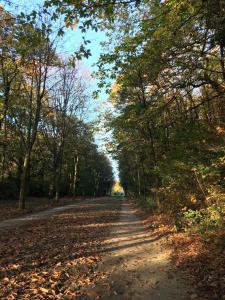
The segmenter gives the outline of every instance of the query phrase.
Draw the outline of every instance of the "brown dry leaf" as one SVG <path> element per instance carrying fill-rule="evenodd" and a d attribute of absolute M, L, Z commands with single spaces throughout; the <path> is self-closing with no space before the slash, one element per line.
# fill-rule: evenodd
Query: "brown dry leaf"
<path fill-rule="evenodd" d="M 87 295 L 93 299 L 99 300 L 98 299 L 100 298 L 99 294 L 95 291 L 90 291 L 86 293 L 88 294 Z"/>
<path fill-rule="evenodd" d="M 50 291 L 48 289 L 40 287 L 39 290 L 45 294 L 46 294 Z"/>

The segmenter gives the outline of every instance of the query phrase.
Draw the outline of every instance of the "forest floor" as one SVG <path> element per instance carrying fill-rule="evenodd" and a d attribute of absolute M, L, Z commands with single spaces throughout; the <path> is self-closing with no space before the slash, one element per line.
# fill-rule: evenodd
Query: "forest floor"
<path fill-rule="evenodd" d="M 28 197 L 26 205 L 26 209 L 24 210 L 18 210 L 18 201 L 16 200 L 1 200 L 0 203 L 0 221 L 13 218 L 17 218 L 22 216 L 29 215 L 32 213 L 42 211 L 48 209 L 54 208 L 56 205 L 54 201 L 47 198 L 42 197 Z M 61 198 L 57 206 L 63 206 L 68 205 L 81 200 L 85 200 L 87 198 L 85 197 L 78 197 L 74 200 L 70 197 L 63 197 L 65 198 Z"/>
<path fill-rule="evenodd" d="M 34 214 L 31 210 L 30 214 L 28 210 L 26 211 L 18 217 L 15 217 L 10 219 L 6 219 L 2 221 L 0 221 L 0 232 L 9 229 L 24 225 L 32 221 L 39 220 L 47 219 L 54 215 L 59 214 L 77 207 L 78 205 L 79 207 L 84 204 L 84 200 L 80 203 L 78 199 L 75 204 L 74 202 L 76 201 L 61 202 L 58 206 L 46 206 L 46 208 L 42 207 L 43 206 L 36 207 L 36 211 Z M 88 204 L 96 199 L 95 198 L 91 199 L 85 200 L 85 203 L 87 200 L 87 204 Z M 99 198 L 95 200 L 100 200 L 100 198 Z M 69 204 L 72 203 L 74 204 Z"/>
<path fill-rule="evenodd" d="M 96 299 L 129 300 L 147 299 L 162 300 L 203 299 L 197 297 L 195 291 L 190 287 L 188 278 L 183 272 L 175 270 L 170 261 L 171 251 L 166 245 L 169 232 L 153 230 L 151 226 L 145 226 L 129 202 L 111 198 L 103 198 L 84 202 L 65 210 L 61 210 L 49 212 L 43 217 L 43 213 L 38 213 L 41 217 L 19 222 L 13 225 L 2 227 L 0 238 L 0 299 L 4 300 L 19 299 L 23 300 L 34 299 L 63 299 L 92 300 Z"/>
<path fill-rule="evenodd" d="M 49 299 L 87 299 L 88 296 L 84 287 L 94 285 L 101 274 L 96 271 L 102 249 L 102 243 L 109 234 L 112 225 L 118 218 L 122 201 L 111 201 L 110 198 L 105 198 L 96 200 L 84 201 L 73 207 L 66 207 L 66 210 L 55 213 L 48 214 L 47 218 L 40 213 L 40 218 L 31 219 L 29 222 L 25 220 L 8 227 L 4 224 L 0 234 L 0 300 L 20 299 L 22 300 Z M 19 221 L 14 218 L 13 222 Z"/>

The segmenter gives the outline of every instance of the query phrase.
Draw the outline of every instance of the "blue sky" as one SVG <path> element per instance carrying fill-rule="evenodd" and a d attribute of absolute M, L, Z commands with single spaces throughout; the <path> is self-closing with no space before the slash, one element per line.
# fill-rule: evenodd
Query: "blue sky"
<path fill-rule="evenodd" d="M 90 95 L 97 87 L 97 81 L 93 78 L 89 77 L 88 79 L 86 75 L 91 73 L 97 69 L 94 65 L 98 60 L 101 51 L 101 47 L 100 43 L 105 40 L 105 35 L 102 31 L 97 32 L 89 30 L 85 35 L 86 39 L 92 42 L 87 46 L 91 51 L 92 56 L 87 59 L 84 59 L 79 63 L 81 72 L 83 72 L 86 78 L 88 87 L 90 91 Z M 79 29 L 72 30 L 67 30 L 59 46 L 60 54 L 68 56 L 73 54 L 79 47 L 82 42 L 82 35 Z M 98 100 L 91 99 L 86 117 L 86 121 L 92 121 L 96 120 L 101 122 L 101 118 L 102 119 L 106 110 L 110 109 L 110 106 L 107 102 L 107 95 L 103 89 Z M 17 13 L 20 11 L 24 11 L 26 12 L 32 10 L 35 6 L 43 4 L 43 0 L 14 0 L 14 2 L 17 6 L 16 9 Z M 105 149 L 105 140 L 109 140 L 110 136 L 105 131 L 102 125 L 100 128 L 100 132 L 95 135 L 96 142 L 101 150 L 104 151 Z M 112 163 L 113 168 L 116 179 L 118 179 L 118 169 L 117 162 L 113 160 L 109 157 Z M 11 11 L 14 8 L 10 8 Z"/>

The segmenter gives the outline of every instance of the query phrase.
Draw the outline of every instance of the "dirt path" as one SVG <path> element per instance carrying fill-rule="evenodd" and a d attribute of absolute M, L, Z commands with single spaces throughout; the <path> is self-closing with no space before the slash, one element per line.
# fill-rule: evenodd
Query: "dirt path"
<path fill-rule="evenodd" d="M 153 233 L 146 230 L 141 221 L 135 214 L 129 203 L 123 203 L 120 221 L 112 224 L 113 229 L 111 237 L 105 241 L 105 254 L 103 260 L 98 270 L 103 273 L 105 277 L 97 286 L 97 294 L 101 294 L 100 299 L 123 300 L 169 300 L 196 299 L 193 290 L 189 289 L 187 284 L 183 278 L 172 269 L 169 261 L 170 251 L 164 246 L 165 237 L 154 236 Z"/>
<path fill-rule="evenodd" d="M 196 297 L 195 293 L 189 286 L 185 279 L 181 279 L 181 274 L 174 271 L 169 261 L 170 252 L 165 246 L 166 237 L 156 235 L 151 230 L 147 230 L 128 202 L 124 201 L 119 219 L 115 216 L 119 214 L 120 200 L 108 198 L 97 201 L 88 200 L 84 202 L 52 209 L 19 218 L 0 222 L 2 259 L 0 271 L 0 278 L 7 280 L 2 287 L 2 299 L 9 299 L 7 295 L 12 291 L 20 293 L 16 299 L 41 299 L 46 290 L 51 293 L 57 293 L 57 299 L 67 299 L 63 296 L 68 292 L 75 293 L 72 299 L 87 300 L 185 300 L 193 299 L 202 300 Z M 31 276 L 43 276 L 44 273 L 45 278 L 34 282 Z M 9 239 L 8 235 L 8 229 L 13 228 L 10 232 L 14 234 L 14 226 L 17 234 Z M 102 256 L 103 251 L 103 257 L 96 270 L 95 264 L 98 260 L 98 253 Z M 56 279 L 56 286 L 49 288 Z M 33 298 L 34 289 L 39 293 Z M 59 279 L 54 277 L 56 273 L 60 275 Z M 28 223 L 31 225 L 22 227 L 20 226 Z M 42 222 L 31 222 L 36 220 L 42 220 Z M 45 299 L 56 299 L 54 295 L 52 297 Z M 107 234 L 111 229 L 111 235 Z"/>
<path fill-rule="evenodd" d="M 8 219 L 0 222 L 0 232 L 15 227 L 21 226 L 29 222 L 37 220 L 41 220 L 46 219 L 51 216 L 63 212 L 68 211 L 71 209 L 75 208 L 80 205 L 83 204 L 84 204 L 84 201 L 80 202 L 78 202 L 74 204 L 57 207 L 45 210 L 39 212 L 26 215 L 18 218 Z M 85 200 L 85 205 L 86 204 L 91 203 L 89 202 L 95 200 L 93 199 L 89 200 Z"/>

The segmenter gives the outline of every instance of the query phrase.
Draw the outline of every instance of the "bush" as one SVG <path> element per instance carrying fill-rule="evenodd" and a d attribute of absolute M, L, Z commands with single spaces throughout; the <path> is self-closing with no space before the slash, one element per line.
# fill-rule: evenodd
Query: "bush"
<path fill-rule="evenodd" d="M 186 230 L 192 230 L 190 231 L 198 232 L 203 234 L 207 232 L 212 231 L 216 229 L 221 228 L 224 226 L 224 206 L 213 205 L 203 209 L 197 210 L 192 210 L 190 209 L 184 212 L 182 221 L 183 227 Z"/>
<path fill-rule="evenodd" d="M 145 197 L 143 196 L 141 196 L 138 200 L 138 204 L 145 209 L 149 211 L 154 211 L 157 207 L 157 205 L 155 201 L 153 196 L 149 195 Z"/>

